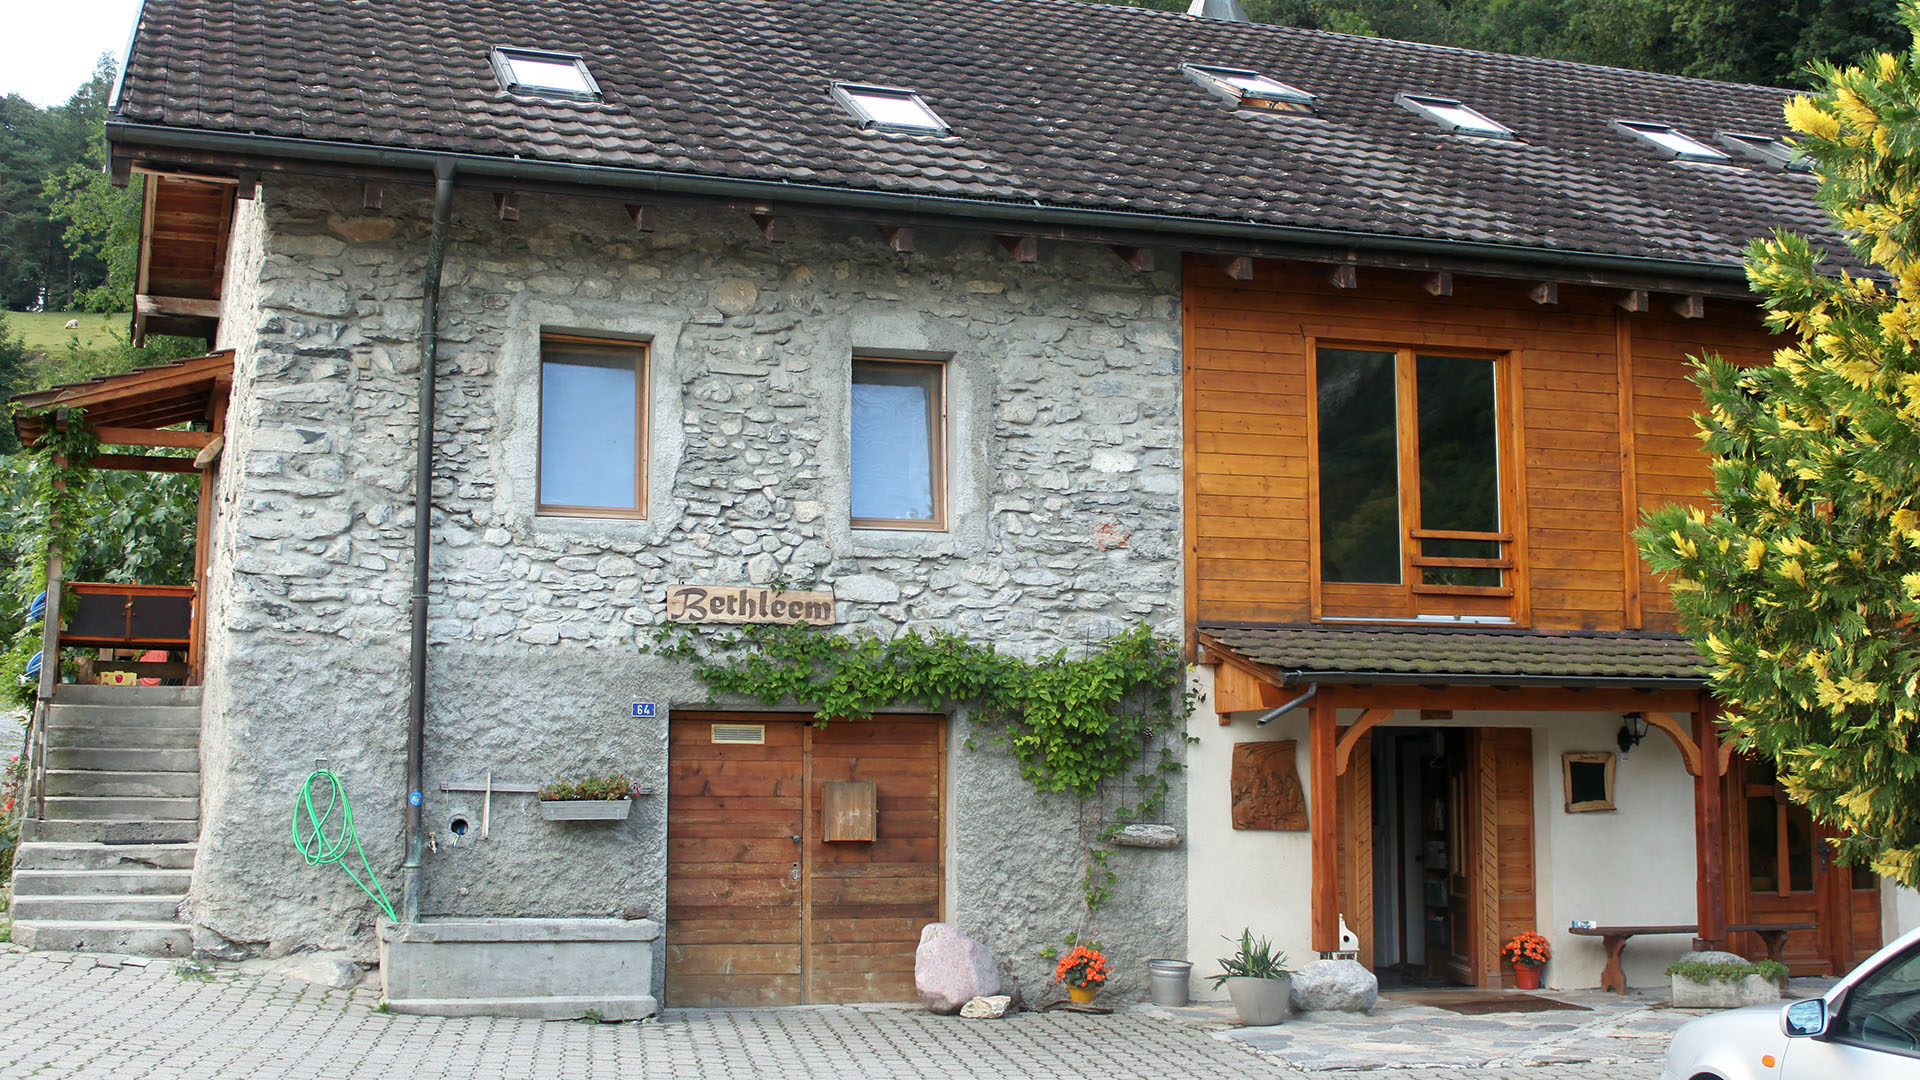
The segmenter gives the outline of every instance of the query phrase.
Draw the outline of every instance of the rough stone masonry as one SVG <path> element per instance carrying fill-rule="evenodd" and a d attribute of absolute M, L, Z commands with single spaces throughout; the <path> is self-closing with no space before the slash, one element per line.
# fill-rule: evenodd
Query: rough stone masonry
<path fill-rule="evenodd" d="M 534 916 L 666 913 L 666 717 L 708 698 L 686 671 L 639 650 L 671 584 L 763 585 L 833 592 L 843 630 L 883 634 L 939 626 L 1025 654 L 1078 647 L 1142 621 L 1176 633 L 1182 608 L 1179 287 L 1176 272 L 1137 273 L 1099 246 L 1044 245 L 1037 263 L 1015 263 L 989 234 L 921 232 L 915 253 L 894 252 L 866 225 L 797 219 L 788 243 L 768 243 L 743 212 L 664 209 L 653 233 L 637 231 L 618 203 L 528 196 L 519 221 L 500 222 L 487 192 L 458 193 L 444 278 L 435 459 L 425 822 L 434 835 L 421 907 L 429 914 Z M 202 847 L 186 912 L 203 948 L 225 954 L 344 947 L 371 961 L 374 908 L 337 869 L 303 866 L 285 824 L 301 781 L 321 759 L 342 776 L 372 865 L 397 895 L 402 826 L 415 390 L 430 191 L 388 187 L 384 210 L 364 210 L 359 185 L 272 175 L 241 209 L 229 260 L 221 345 L 237 349 L 235 388 L 219 482 L 209 602 Z M 965 748 L 967 718 L 949 723 L 947 919 L 1016 963 L 1029 988 L 1046 980 L 1039 950 L 1073 929 L 1080 903 L 1078 817 L 1071 799 L 1041 804 L 1001 750 Z M 647 517 L 636 521 L 535 515 L 540 340 L 543 330 L 646 340 Z M 849 527 L 849 363 L 855 354 L 948 360 L 949 522 L 947 532 L 857 530 Z M 1184 940 L 1184 852 L 1124 849 L 1113 857 L 1121 888 L 1096 930 L 1117 962 L 1113 992 L 1138 993 L 1148 957 L 1178 955 Z M 477 840 L 483 797 L 440 784 L 541 783 L 566 773 L 619 770 L 655 790 L 623 824 L 588 828 L 538 820 L 531 795 L 493 795 L 488 840 Z M 632 719 L 632 702 L 656 702 L 656 718 Z"/>

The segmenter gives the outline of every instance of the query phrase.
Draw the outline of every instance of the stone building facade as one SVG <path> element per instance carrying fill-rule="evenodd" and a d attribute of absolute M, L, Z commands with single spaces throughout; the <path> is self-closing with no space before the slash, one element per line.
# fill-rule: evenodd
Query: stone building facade
<path fill-rule="evenodd" d="M 423 913 L 512 916 L 661 914 L 666 904 L 666 729 L 675 709 L 707 705 L 707 692 L 681 665 L 642 653 L 669 584 L 774 584 L 833 592 L 843 630 L 884 635 L 936 626 L 1025 655 L 1079 647 L 1143 622 L 1178 637 L 1182 609 L 1179 278 L 1173 271 L 1139 273 L 1096 246 L 1043 246 L 1036 262 L 1017 263 L 986 233 L 921 232 L 914 253 L 893 252 L 868 226 L 803 219 L 776 245 L 738 211 L 663 208 L 654 231 L 637 231 L 617 202 L 528 196 L 517 221 L 501 221 L 487 192 L 458 192 L 443 279 L 434 468 L 424 821 L 434 840 L 423 869 Z M 344 779 L 371 862 L 383 872 L 401 863 L 418 340 L 432 192 L 389 186 L 383 210 L 364 209 L 358 184 L 271 174 L 235 216 L 218 344 L 235 349 L 235 379 L 211 545 L 203 725 L 203 840 L 186 909 L 201 948 L 274 953 L 319 946 L 373 958 L 374 909 L 342 874 L 306 866 L 287 841 L 286 814 L 303 777 L 322 759 Z M 945 916 L 1015 962 L 1031 988 L 1046 978 L 1037 952 L 1076 926 L 1080 904 L 1077 812 L 1070 800 L 1041 804 L 1002 750 L 968 749 L 966 717 L 946 727 Z M 555 331 L 644 342 L 647 510 L 644 520 L 536 514 L 542 334 Z M 941 531 L 852 528 L 849 505 L 849 376 L 854 355 L 946 361 L 949 527 Z M 1184 857 L 1178 852 L 1124 851 L 1115 857 L 1120 890 L 1097 929 L 1121 956 L 1180 955 L 1186 937 Z M 655 791 L 618 827 L 586 829 L 538 819 L 530 796 L 442 791 L 442 784 L 531 783 L 592 771 L 625 771 Z M 1118 970 L 1115 989 L 1138 989 L 1145 971 Z M 634 702 L 657 703 L 654 719 L 632 718 Z"/>

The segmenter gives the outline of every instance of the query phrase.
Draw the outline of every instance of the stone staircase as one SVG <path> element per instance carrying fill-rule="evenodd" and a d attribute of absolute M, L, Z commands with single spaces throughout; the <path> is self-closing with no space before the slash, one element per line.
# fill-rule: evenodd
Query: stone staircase
<path fill-rule="evenodd" d="M 190 883 L 199 829 L 199 687 L 61 686 L 49 714 L 46 747 L 45 818 L 24 820 L 13 879 L 12 940 L 29 948 L 158 956 L 190 956 L 191 936 L 176 914 Z"/>

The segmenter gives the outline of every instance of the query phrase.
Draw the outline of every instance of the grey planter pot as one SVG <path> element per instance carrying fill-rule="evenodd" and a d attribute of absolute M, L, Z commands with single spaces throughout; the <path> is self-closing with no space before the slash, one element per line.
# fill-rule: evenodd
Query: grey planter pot
<path fill-rule="evenodd" d="M 567 821 L 611 821 L 624 820 L 629 816 L 632 806 L 632 798 L 622 798 L 609 800 L 594 799 L 586 800 L 542 800 L 538 802 L 540 815 L 544 820 Z"/>
<path fill-rule="evenodd" d="M 1288 1016 L 1291 991 L 1291 978 L 1271 979 L 1236 977 L 1226 979 L 1225 985 L 1241 1023 L 1246 1026 L 1270 1026 L 1280 1023 Z"/>

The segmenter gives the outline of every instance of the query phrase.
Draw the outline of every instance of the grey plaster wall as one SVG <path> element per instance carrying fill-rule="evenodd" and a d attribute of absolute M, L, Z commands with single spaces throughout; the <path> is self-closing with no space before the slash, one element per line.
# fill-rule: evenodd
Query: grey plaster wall
<path fill-rule="evenodd" d="M 426 818 L 437 844 L 424 869 L 423 911 L 467 915 L 665 914 L 665 794 L 643 801 L 624 824 L 587 826 L 539 821 L 529 796 L 495 795 L 489 840 L 478 841 L 481 796 L 438 791 L 441 782 L 541 782 L 566 772 L 623 769 L 664 794 L 666 720 L 675 706 L 706 706 L 704 687 L 637 648 L 670 583 L 786 583 L 836 592 L 845 629 L 884 634 L 940 625 L 1025 654 L 1083 645 L 1141 620 L 1173 632 L 1181 613 L 1178 275 L 1135 273 L 1100 247 L 1044 246 L 1038 263 L 1018 265 L 987 235 L 922 232 L 917 253 L 893 253 L 867 226 L 798 220 L 788 243 L 768 244 L 743 213 L 668 209 L 653 234 L 637 233 L 617 203 L 527 197 L 519 222 L 499 222 L 487 194 L 458 195 L 444 281 L 434 489 Z M 384 210 L 363 210 L 358 185 L 273 176 L 239 216 L 223 332 L 239 353 L 214 540 L 204 773 L 206 825 L 188 911 L 207 943 L 263 951 L 346 946 L 371 959 L 373 909 L 335 867 L 306 868 L 286 838 L 299 780 L 323 757 L 345 779 L 369 858 L 398 904 L 419 297 L 430 211 L 426 189 L 387 189 Z M 1030 987 L 1043 981 L 1037 951 L 1072 928 L 1080 897 L 1076 806 L 1040 803 L 1002 752 L 964 749 L 967 721 L 956 716 L 949 729 L 949 917 L 1019 963 Z M 544 329 L 630 337 L 649 342 L 649 516 L 639 522 L 535 515 L 539 337 Z M 950 520 L 946 533 L 856 530 L 848 526 L 849 363 L 855 352 L 949 358 Z M 1120 961 L 1116 991 L 1138 992 L 1148 956 L 1177 955 L 1184 940 L 1184 853 L 1118 855 L 1122 891 L 1097 930 Z M 630 719 L 633 701 L 658 703 L 656 720 Z M 475 830 L 453 845 L 447 826 L 457 815 Z"/>

